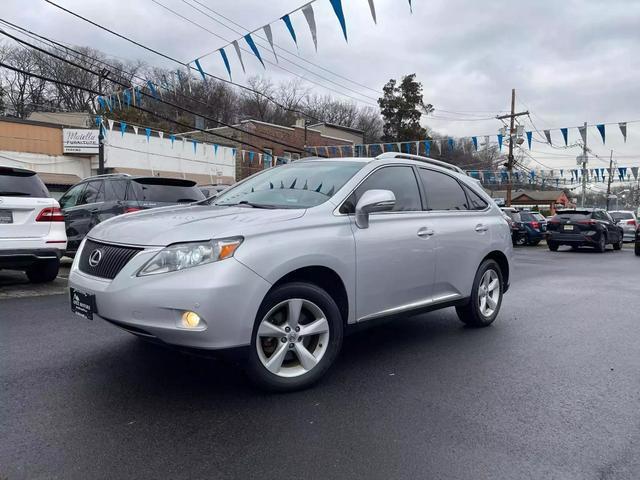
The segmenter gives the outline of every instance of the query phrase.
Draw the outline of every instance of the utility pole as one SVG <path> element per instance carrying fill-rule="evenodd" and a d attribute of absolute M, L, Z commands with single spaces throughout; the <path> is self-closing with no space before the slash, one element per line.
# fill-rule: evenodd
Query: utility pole
<path fill-rule="evenodd" d="M 612 178 L 613 164 L 613 150 L 611 150 L 609 166 L 608 175 L 608 181 L 606 199 L 606 209 L 608 212 L 609 208 L 609 205 L 611 189 Z"/>
<path fill-rule="evenodd" d="M 585 132 L 584 144 L 583 142 L 582 167 L 582 190 L 581 207 L 584 208 L 586 193 L 586 172 L 587 172 L 586 168 L 588 160 L 587 151 L 587 147 L 586 134 Z M 587 122 L 584 122 L 584 127 L 586 133 Z"/>
<path fill-rule="evenodd" d="M 508 115 L 497 116 L 496 118 L 500 120 L 508 118 L 510 119 L 509 135 L 508 156 L 507 168 L 508 172 L 508 179 L 505 204 L 510 207 L 512 199 L 512 178 L 514 159 L 513 151 L 515 138 L 515 118 L 522 115 L 529 115 L 528 111 L 517 113 L 515 111 L 515 89 L 512 89 L 511 100 L 511 107 L 510 114 Z"/>
<path fill-rule="evenodd" d="M 99 134 L 98 138 L 99 142 L 98 163 L 98 175 L 102 175 L 105 171 L 104 164 L 104 142 L 103 127 L 102 122 L 99 126 Z M 105 68 L 103 68 L 98 77 L 98 91 L 101 96 L 102 94 L 102 80 L 107 78 L 110 72 Z"/>

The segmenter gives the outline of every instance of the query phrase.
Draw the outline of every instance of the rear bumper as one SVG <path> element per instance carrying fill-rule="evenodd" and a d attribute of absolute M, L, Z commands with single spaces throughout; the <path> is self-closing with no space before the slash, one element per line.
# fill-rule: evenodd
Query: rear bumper
<path fill-rule="evenodd" d="M 550 233 L 548 232 L 546 236 L 546 240 L 554 242 L 558 244 L 564 245 L 579 246 L 595 246 L 600 238 L 600 232 L 592 235 L 574 234 L 568 234 L 552 232 Z"/>
<path fill-rule="evenodd" d="M 0 268 L 12 269 L 27 268 L 40 261 L 58 259 L 64 254 L 64 250 L 53 248 L 48 249 L 26 249 L 4 250 L 0 250 Z"/>

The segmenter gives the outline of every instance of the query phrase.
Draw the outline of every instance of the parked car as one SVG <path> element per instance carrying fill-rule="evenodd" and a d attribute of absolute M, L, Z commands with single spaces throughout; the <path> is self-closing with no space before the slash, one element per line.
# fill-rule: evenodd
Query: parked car
<path fill-rule="evenodd" d="M 509 229 L 500 211 L 490 197 L 457 167 L 421 157 L 389 152 L 374 158 L 304 159 L 257 173 L 221 194 L 215 202 L 140 212 L 116 218 L 94 227 L 81 246 L 70 273 L 71 309 L 85 318 L 99 317 L 136 335 L 175 346 L 214 350 L 240 348 L 247 361 L 247 370 L 255 383 L 272 390 L 290 390 L 306 387 L 322 377 L 340 352 L 345 327 L 382 318 L 454 306 L 461 321 L 472 327 L 486 327 L 495 320 L 509 285 L 512 247 Z"/>
<path fill-rule="evenodd" d="M 544 216 L 538 212 L 530 211 L 520 211 L 520 215 L 521 221 L 526 231 L 526 245 L 536 246 L 543 240 L 547 227 L 547 222 Z"/>
<path fill-rule="evenodd" d="M 552 251 L 557 251 L 560 245 L 569 245 L 575 248 L 583 246 L 593 247 L 600 252 L 604 252 L 607 244 L 612 244 L 615 250 L 621 250 L 623 242 L 623 231 L 605 210 L 599 209 L 576 209 L 559 211 L 548 224 L 547 239 L 548 248 Z"/>
<path fill-rule="evenodd" d="M 199 201 L 206 198 L 194 181 L 174 178 L 131 176 L 124 174 L 107 174 L 87 178 L 69 189 L 59 200 L 65 218 L 68 241 L 68 255 L 74 256 L 83 238 L 95 225 L 114 216 L 146 209 Z"/>
<path fill-rule="evenodd" d="M 610 211 L 609 213 L 612 218 L 616 223 L 622 227 L 624 234 L 624 241 L 632 242 L 635 240 L 635 236 L 638 225 L 638 222 L 635 213 L 632 211 Z"/>
<path fill-rule="evenodd" d="M 60 258 L 64 254 L 67 243 L 63 216 L 57 201 L 51 198 L 47 188 L 35 172 L 20 168 L 0 166 L 0 269 L 8 269 L 24 271 L 32 283 L 52 282 L 58 275 Z"/>
<path fill-rule="evenodd" d="M 640 256 L 640 224 L 636 230 L 635 237 L 635 249 L 634 247 L 635 254 L 636 256 Z"/>
<path fill-rule="evenodd" d="M 199 185 L 198 189 L 199 188 L 205 196 L 206 198 L 210 198 L 217 195 L 231 186 L 227 184 L 214 184 L 216 185 L 210 184 L 212 185 Z"/>
<path fill-rule="evenodd" d="M 507 218 L 509 219 L 508 222 L 511 229 L 512 239 L 513 246 L 519 246 L 526 245 L 528 240 L 527 237 L 527 230 L 522 221 L 519 210 L 513 207 L 502 207 L 501 209 Z"/>

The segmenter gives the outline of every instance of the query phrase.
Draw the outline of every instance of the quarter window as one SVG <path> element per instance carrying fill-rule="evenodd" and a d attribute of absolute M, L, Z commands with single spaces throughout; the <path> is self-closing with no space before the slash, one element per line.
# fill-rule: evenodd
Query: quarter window
<path fill-rule="evenodd" d="M 389 190 L 394 193 L 396 200 L 393 211 L 418 211 L 422 210 L 420 195 L 417 182 L 412 167 L 406 166 L 395 166 L 381 168 L 373 173 L 354 191 L 341 208 L 341 213 L 354 213 L 358 201 L 364 193 L 368 190 L 378 189 Z"/>
<path fill-rule="evenodd" d="M 121 201 L 125 200 L 125 195 L 127 184 L 127 180 L 109 180 L 105 182 L 105 196 L 107 201 Z"/>
<path fill-rule="evenodd" d="M 470 206 L 470 210 L 485 210 L 488 206 L 487 202 L 479 196 L 479 195 L 469 188 L 464 187 L 465 192 L 466 191 Z"/>
<path fill-rule="evenodd" d="M 97 181 L 92 181 L 87 183 L 87 186 L 83 194 L 83 199 L 81 204 L 88 204 L 102 202 L 104 201 L 104 182 L 101 180 Z"/>
<path fill-rule="evenodd" d="M 419 168 L 420 176 L 426 193 L 428 210 L 469 210 L 468 201 L 464 191 L 458 181 L 448 175 L 428 169 Z"/>

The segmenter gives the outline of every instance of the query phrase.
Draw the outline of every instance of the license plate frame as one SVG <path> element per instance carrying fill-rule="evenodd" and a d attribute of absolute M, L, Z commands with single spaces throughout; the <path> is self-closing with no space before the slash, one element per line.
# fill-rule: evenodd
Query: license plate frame
<path fill-rule="evenodd" d="M 0 209 L 0 224 L 12 224 L 14 223 L 13 212 L 10 210 L 3 209 L 5 210 Z"/>
<path fill-rule="evenodd" d="M 93 320 L 93 315 L 97 313 L 96 306 L 95 295 L 83 292 L 74 288 L 70 288 L 70 297 L 71 311 L 75 314 L 87 320 Z"/>
<path fill-rule="evenodd" d="M 566 231 L 574 231 L 574 226 L 572 225 L 563 225 L 563 230 Z"/>

